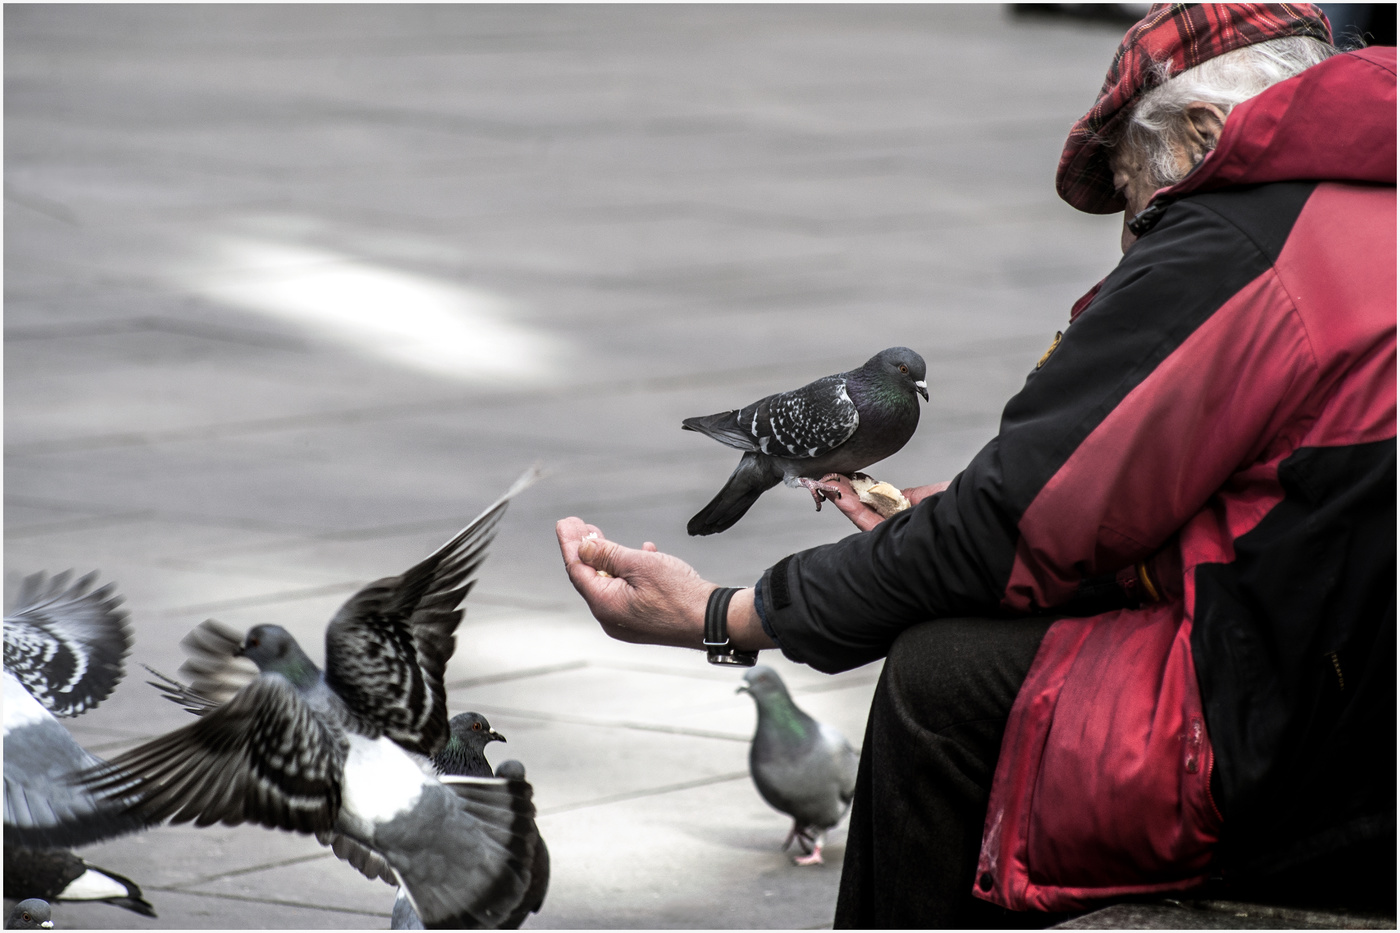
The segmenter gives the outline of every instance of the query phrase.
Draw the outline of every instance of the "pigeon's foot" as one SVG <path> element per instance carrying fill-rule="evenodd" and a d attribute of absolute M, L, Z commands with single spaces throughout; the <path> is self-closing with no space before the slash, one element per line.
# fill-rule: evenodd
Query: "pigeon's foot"
<path fill-rule="evenodd" d="M 782 847 L 783 851 L 787 851 L 795 840 L 798 843 L 804 855 L 812 853 L 815 847 L 819 849 L 821 840 L 808 828 L 801 825 L 795 821 Z"/>
<path fill-rule="evenodd" d="M 793 857 L 794 864 L 800 866 L 819 865 L 824 863 L 822 855 L 822 840 L 819 838 L 814 841 L 812 852 L 808 855 Z"/>
<path fill-rule="evenodd" d="M 822 502 L 828 499 L 833 500 L 840 499 L 842 495 L 839 487 L 826 482 L 824 480 L 841 474 L 829 474 L 820 481 L 800 476 L 797 481 L 810 492 L 814 500 L 817 512 L 821 510 Z"/>

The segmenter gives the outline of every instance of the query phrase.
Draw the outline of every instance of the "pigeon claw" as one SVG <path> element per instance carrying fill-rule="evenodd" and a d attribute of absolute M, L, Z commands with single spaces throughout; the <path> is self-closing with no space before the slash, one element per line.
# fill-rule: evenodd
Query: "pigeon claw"
<path fill-rule="evenodd" d="M 820 511 L 823 502 L 829 499 L 833 501 L 842 498 L 840 487 L 821 481 L 813 480 L 806 477 L 799 477 L 797 481 L 811 493 L 816 507 L 816 511 Z"/>
<path fill-rule="evenodd" d="M 818 840 L 814 845 L 813 851 L 808 855 L 800 856 L 793 859 L 794 864 L 801 866 L 818 865 L 825 864 L 821 852 L 821 842 Z"/>

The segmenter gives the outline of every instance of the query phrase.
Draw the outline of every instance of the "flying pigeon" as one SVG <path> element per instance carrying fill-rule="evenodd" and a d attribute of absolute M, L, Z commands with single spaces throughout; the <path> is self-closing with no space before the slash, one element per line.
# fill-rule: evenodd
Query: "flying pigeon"
<path fill-rule="evenodd" d="M 12 910 L 5 924 L 5 929 L 32 930 L 42 929 L 47 930 L 53 929 L 50 906 L 45 900 L 37 898 L 31 898 L 19 902 Z"/>
<path fill-rule="evenodd" d="M 507 742 L 506 737 L 493 730 L 485 717 L 476 712 L 465 712 L 454 716 L 450 722 L 450 737 L 448 743 L 431 759 L 440 774 L 479 777 L 492 777 L 491 767 L 484 754 L 485 745 L 493 741 Z M 521 903 L 500 927 L 504 929 L 518 929 L 528 914 L 537 912 L 542 905 L 549 881 L 550 861 L 547 847 L 535 829 L 536 843 L 531 884 Z M 424 929 L 422 924 L 401 889 L 392 909 L 391 929 Z M 495 770 L 495 777 L 525 781 L 525 767 L 519 762 L 512 759 L 504 762 Z"/>
<path fill-rule="evenodd" d="M 847 810 L 854 793 L 859 757 L 846 739 L 834 727 L 818 722 L 796 706 L 777 672 L 767 666 L 757 666 L 747 671 L 739 691 L 751 694 L 757 706 L 757 726 L 750 750 L 750 773 L 760 794 L 772 807 L 794 818 L 793 826 L 782 848 L 786 851 L 796 839 L 805 854 L 794 861 L 800 865 L 823 864 L 821 852 L 826 830 L 835 825 Z"/>
<path fill-rule="evenodd" d="M 12 899 L 37 896 L 51 901 L 101 901 L 150 917 L 157 917 L 153 907 L 143 898 L 141 890 L 133 881 L 106 869 L 91 865 L 71 851 L 56 849 L 26 849 L 6 843 L 4 847 L 4 897 Z"/>
<path fill-rule="evenodd" d="M 63 779 L 77 770 L 99 766 L 102 761 L 84 750 L 55 717 L 72 717 L 94 707 L 111 694 L 123 675 L 123 662 L 131 643 L 129 623 L 113 584 L 89 591 L 97 575 L 91 572 L 69 585 L 70 571 L 50 577 L 41 572 L 24 579 L 14 609 L 4 618 L 4 832 L 6 844 L 30 847 L 66 847 L 91 843 L 141 829 L 147 824 L 140 815 L 126 812 L 120 802 L 97 797 Z"/>
<path fill-rule="evenodd" d="M 768 396 L 743 408 L 683 420 L 682 428 L 699 432 L 745 453 L 719 494 L 688 522 L 687 531 L 692 536 L 719 533 L 733 526 L 763 493 L 780 482 L 807 487 L 820 510 L 823 492 L 834 491 L 817 480 L 830 473 L 851 474 L 900 450 L 912 436 L 919 420 L 918 395 L 928 400 L 925 360 L 910 348 L 894 347 L 879 352 L 858 369 L 818 379 L 798 389 Z"/>
<path fill-rule="evenodd" d="M 286 630 L 266 623 L 250 629 L 237 652 L 258 666 L 258 675 L 192 723 L 126 752 L 83 776 L 89 788 L 129 798 L 132 811 L 154 821 L 237 824 L 245 821 L 330 839 L 338 835 L 381 856 L 428 928 L 500 926 L 529 890 L 534 852 L 532 791 L 526 781 L 429 775 L 413 755 L 435 755 L 449 739 L 443 677 L 467 595 L 510 499 L 538 478 L 533 468 L 451 540 L 405 573 L 368 584 L 341 606 L 325 631 L 326 670 L 319 669 Z"/>

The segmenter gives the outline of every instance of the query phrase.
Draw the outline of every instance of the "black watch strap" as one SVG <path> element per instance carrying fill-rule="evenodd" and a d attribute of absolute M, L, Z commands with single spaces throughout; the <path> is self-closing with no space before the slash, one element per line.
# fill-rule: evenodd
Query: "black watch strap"
<path fill-rule="evenodd" d="M 705 613 L 703 642 L 706 648 L 708 663 L 725 665 L 754 666 L 757 661 L 757 651 L 739 651 L 730 645 L 727 630 L 727 613 L 731 599 L 739 588 L 717 587 L 709 596 Z"/>

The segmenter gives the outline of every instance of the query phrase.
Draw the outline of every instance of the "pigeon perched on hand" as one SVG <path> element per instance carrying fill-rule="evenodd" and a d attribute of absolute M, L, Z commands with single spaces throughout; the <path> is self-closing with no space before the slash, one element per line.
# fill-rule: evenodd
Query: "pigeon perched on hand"
<path fill-rule="evenodd" d="M 5 924 L 5 929 L 30 930 L 48 930 L 53 929 L 50 906 L 45 900 L 37 898 L 31 898 L 19 902 L 12 910 Z"/>
<path fill-rule="evenodd" d="M 251 628 L 238 651 L 258 667 L 258 675 L 196 721 L 126 752 L 84 776 L 92 790 L 126 796 L 133 811 L 152 820 L 234 825 L 246 821 L 330 839 L 343 837 L 381 857 L 428 927 L 498 927 L 519 904 L 529 887 L 534 853 L 532 792 L 527 782 L 493 778 L 433 777 L 409 753 L 432 756 L 449 740 L 443 677 L 466 598 L 511 497 L 532 483 L 539 473 L 532 469 L 444 546 L 400 576 L 381 579 L 361 589 L 340 608 L 325 631 L 326 670 L 319 669 L 287 631 L 273 624 Z"/>
<path fill-rule="evenodd" d="M 776 671 L 763 665 L 748 670 L 738 691 L 750 693 L 757 706 L 757 726 L 750 750 L 750 771 L 756 787 L 766 802 L 795 820 L 782 849 L 787 850 L 796 839 L 805 854 L 794 861 L 800 865 L 821 864 L 825 831 L 836 824 L 848 809 L 854 793 L 859 755 L 835 728 L 819 722 L 797 707 Z"/>
<path fill-rule="evenodd" d="M 493 773 L 484 753 L 485 746 L 492 741 L 507 742 L 506 738 L 492 728 L 485 717 L 475 712 L 464 712 L 453 717 L 450 723 L 450 737 L 448 743 L 431 759 L 440 774 L 474 777 L 490 777 Z M 518 929 L 528 914 L 537 912 L 542 905 L 549 881 L 550 863 L 548 849 L 536 828 L 535 833 L 537 839 L 530 887 L 521 903 L 501 925 L 501 929 Z M 401 889 L 394 903 L 391 918 L 391 929 L 424 929 L 423 925 Z M 496 777 L 520 781 L 525 781 L 525 769 L 521 763 L 513 759 L 503 762 L 494 773 Z"/>
<path fill-rule="evenodd" d="M 32 849 L 6 844 L 4 848 L 4 897 L 14 899 L 36 896 L 50 901 L 99 901 L 123 908 L 148 917 L 157 917 L 154 908 L 143 897 L 141 889 L 128 878 L 91 864 L 70 851 L 58 849 Z"/>
<path fill-rule="evenodd" d="M 55 717 L 72 717 L 93 708 L 110 695 L 123 676 L 123 663 L 132 641 L 127 617 L 112 583 L 89 592 L 97 573 L 87 574 L 69 586 L 69 571 L 50 577 L 41 572 L 25 578 L 13 610 L 4 617 L 4 832 L 6 845 L 41 848 L 83 845 L 142 829 L 148 822 L 140 815 L 127 812 L 122 802 L 96 796 L 63 780 L 75 771 L 100 765 L 102 761 L 84 750 Z"/>
<path fill-rule="evenodd" d="M 899 451 L 912 437 L 920 417 L 916 394 L 928 400 L 925 360 L 910 348 L 894 347 L 879 352 L 858 369 L 818 379 L 798 389 L 770 395 L 742 409 L 683 420 L 683 429 L 700 432 L 726 445 L 744 451 L 740 462 L 716 497 L 691 519 L 686 529 L 691 536 L 723 532 L 735 524 L 764 492 L 780 482 L 807 487 L 820 511 L 823 492 L 836 492 L 818 481 L 829 473 L 851 474 Z"/>

